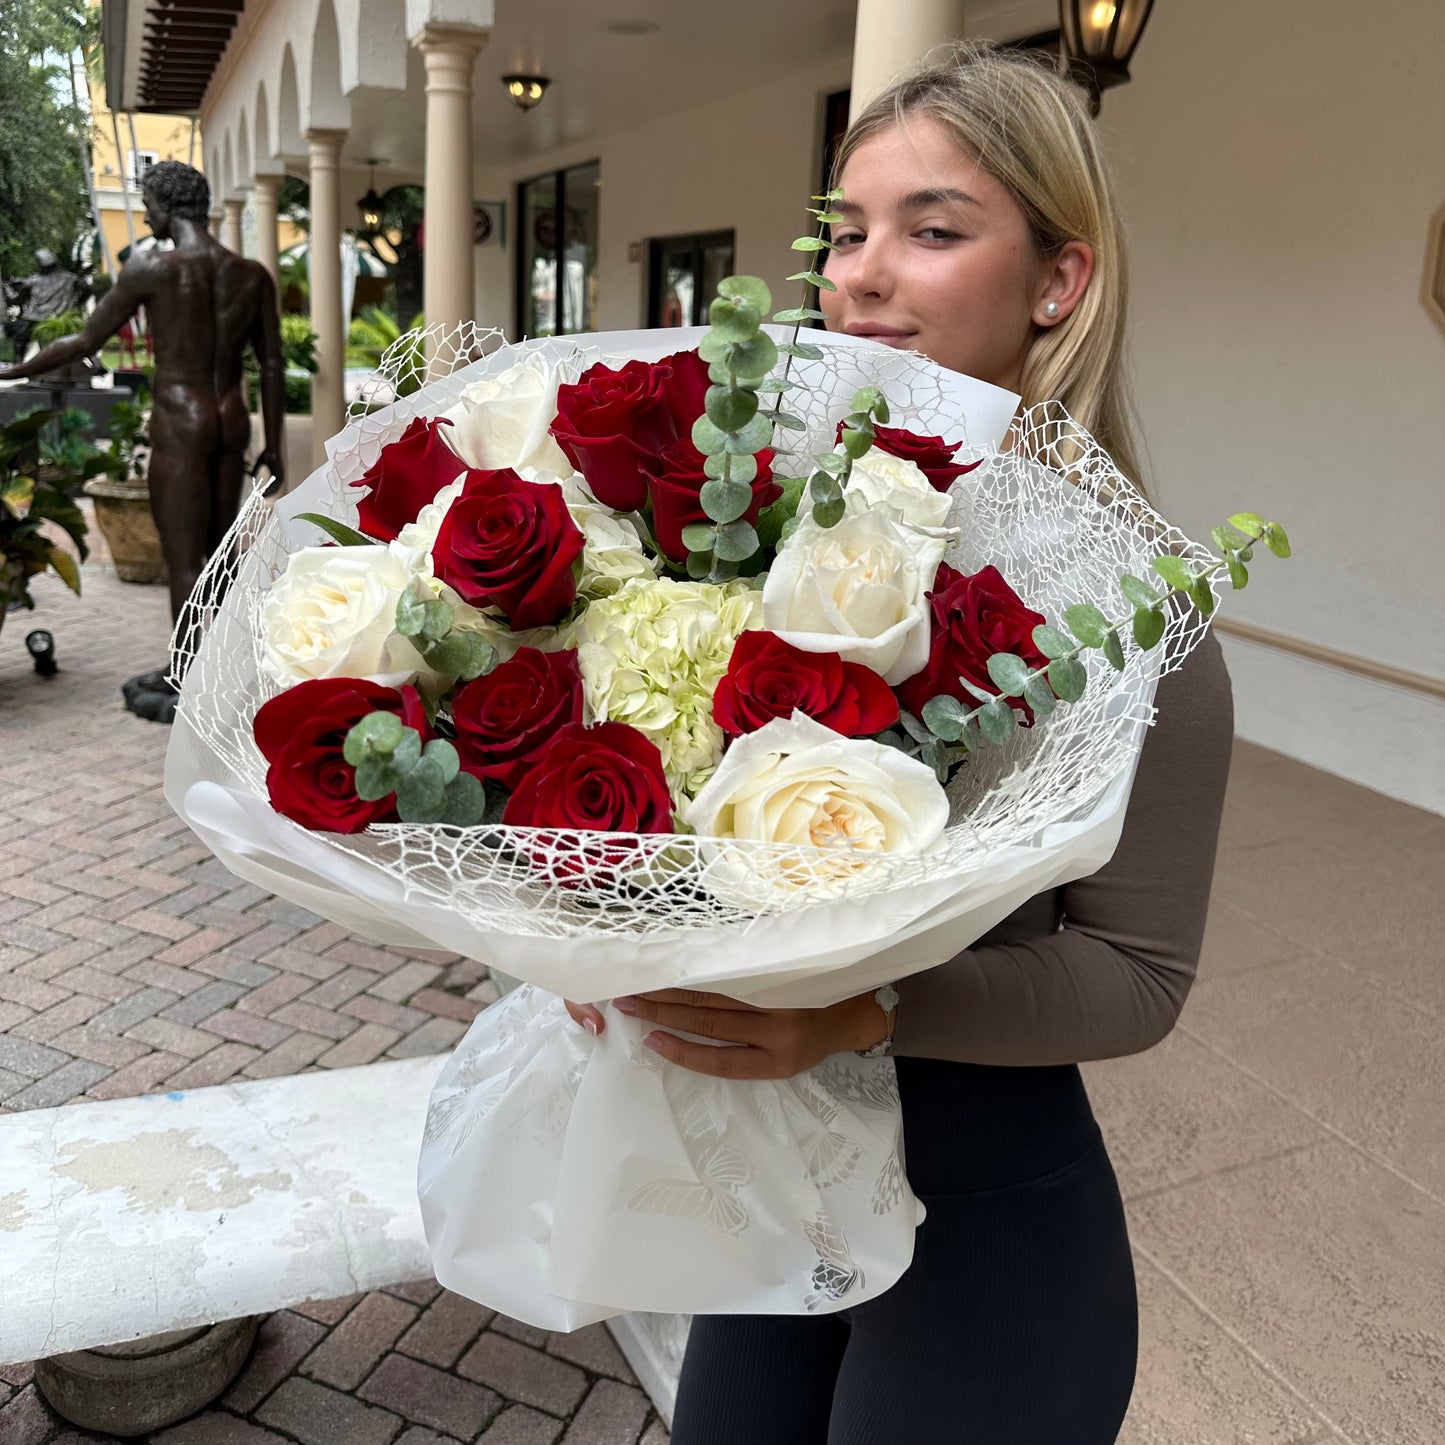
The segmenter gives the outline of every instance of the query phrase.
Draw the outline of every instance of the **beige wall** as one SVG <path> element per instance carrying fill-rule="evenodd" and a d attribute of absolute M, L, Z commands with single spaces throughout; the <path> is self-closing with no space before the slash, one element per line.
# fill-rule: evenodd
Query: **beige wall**
<path fill-rule="evenodd" d="M 1105 97 L 1103 122 L 1119 168 L 1134 244 L 1134 347 L 1138 395 L 1157 495 L 1169 514 L 1198 537 L 1242 504 L 1275 516 L 1289 528 L 1298 556 L 1283 566 L 1268 559 L 1229 612 L 1258 625 L 1437 677 L 1445 676 L 1445 566 L 1445 340 L 1418 303 L 1428 217 L 1445 199 L 1445 6 L 1438 0 L 1407 0 L 1363 10 L 1351 0 L 1324 0 L 1308 7 L 1255 0 L 1213 0 L 1210 5 L 1157 5 L 1134 64 L 1135 83 Z M 1445 704 L 1245 644 L 1229 643 L 1240 734 L 1419 805 L 1445 812 Z"/>

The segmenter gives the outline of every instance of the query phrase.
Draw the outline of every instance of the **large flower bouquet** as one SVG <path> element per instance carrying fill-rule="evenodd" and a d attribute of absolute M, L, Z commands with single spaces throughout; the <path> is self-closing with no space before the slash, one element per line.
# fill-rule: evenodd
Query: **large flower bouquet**
<path fill-rule="evenodd" d="M 207 575 L 178 637 L 186 677 L 166 775 L 171 801 L 235 872 L 374 938 L 452 948 L 529 983 L 483 1013 L 441 1072 L 419 1166 L 423 1210 L 441 1282 L 530 1322 L 568 1329 L 622 1309 L 804 1311 L 842 1308 L 885 1290 L 907 1266 L 921 1209 L 907 1188 L 892 1062 L 848 1056 L 789 1081 L 719 1081 L 664 1063 L 620 1014 L 598 1040 L 571 1026 L 557 996 L 590 1001 L 662 987 L 696 986 L 775 1006 L 821 1006 L 946 960 L 1035 893 L 1101 867 L 1115 845 L 1157 678 L 1201 636 L 1221 573 L 1240 573 L 1257 543 L 1288 550 L 1279 529 L 1248 513 L 1233 518 L 1219 559 L 1166 526 L 1068 417 L 1047 409 L 1011 422 L 1016 398 L 885 347 L 765 327 L 766 288 L 734 277 L 713 305 L 711 330 L 565 338 L 487 350 L 484 337 L 430 338 L 427 382 L 404 399 L 359 405 L 322 468 L 275 508 L 253 497 Z M 416 367 L 414 338 L 391 367 Z"/>

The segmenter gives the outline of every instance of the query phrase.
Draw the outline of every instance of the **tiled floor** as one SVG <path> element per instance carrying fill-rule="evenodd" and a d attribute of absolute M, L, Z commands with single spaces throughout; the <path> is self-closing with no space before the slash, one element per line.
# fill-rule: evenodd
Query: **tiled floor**
<path fill-rule="evenodd" d="M 1418 1445 L 1440 1439 L 1445 1379 L 1445 1143 L 1439 1122 L 1445 1054 L 1445 822 L 1244 744 L 1236 752 L 1205 959 L 1180 1027 L 1151 1053 L 1086 1069 L 1128 1203 L 1141 1292 L 1141 1369 L 1124 1441 L 1315 1445 L 1338 1440 Z M 0 1111 L 445 1050 L 492 993 L 479 968 L 448 957 L 374 948 L 228 877 L 186 833 L 159 796 L 165 732 L 119 710 L 118 682 L 162 658 L 167 618 L 162 590 L 126 586 L 92 565 L 82 601 L 42 581 L 42 611 L 7 619 L 0 654 Z M 449 1440 L 657 1445 L 667 1437 L 602 1330 L 549 1338 L 430 1287 L 307 1306 L 270 1317 L 248 1370 L 210 1414 L 154 1437 L 166 1444 L 436 1445 Z M 42 1406 L 24 1368 L 0 1369 L 0 1440 L 6 1445 L 56 1445 L 104 1438 L 66 1427 Z M 49 681 L 33 677 L 21 643 L 36 624 L 56 633 L 63 672 Z"/>

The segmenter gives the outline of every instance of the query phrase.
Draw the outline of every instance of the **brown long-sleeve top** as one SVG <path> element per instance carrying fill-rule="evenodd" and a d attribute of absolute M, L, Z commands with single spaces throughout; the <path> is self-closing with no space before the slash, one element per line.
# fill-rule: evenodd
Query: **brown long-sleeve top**
<path fill-rule="evenodd" d="M 1049 1065 L 1120 1056 L 1149 1048 L 1171 1030 L 1193 981 L 1204 929 L 1233 733 L 1232 692 L 1219 645 L 1211 632 L 1178 671 L 1161 681 L 1156 698 L 1158 718 L 1146 736 L 1118 848 L 1110 862 L 1095 874 L 1031 899 L 984 938 L 939 967 L 900 981 L 894 1053 L 990 1065 Z"/>

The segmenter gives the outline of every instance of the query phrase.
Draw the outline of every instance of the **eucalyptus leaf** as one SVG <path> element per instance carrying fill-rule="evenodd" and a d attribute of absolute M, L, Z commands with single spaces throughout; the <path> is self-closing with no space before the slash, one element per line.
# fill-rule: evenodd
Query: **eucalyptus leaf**
<path fill-rule="evenodd" d="M 1109 631 L 1110 624 L 1107 618 L 1095 607 L 1090 604 L 1080 604 L 1067 608 L 1063 615 L 1065 623 L 1077 638 L 1087 647 L 1096 648 L 1102 646 Z"/>
<path fill-rule="evenodd" d="M 1022 696 L 1029 678 L 1030 669 L 1021 657 L 1011 653 L 995 653 L 989 657 L 986 664 L 989 675 L 1002 694 L 1011 697 Z"/>
<path fill-rule="evenodd" d="M 725 447 L 728 452 L 734 454 L 754 454 L 767 445 L 771 439 L 772 429 L 770 418 L 765 414 L 757 414 L 742 428 L 728 434 L 725 439 Z"/>
<path fill-rule="evenodd" d="M 402 821 L 412 823 L 438 821 L 443 810 L 446 782 L 442 764 L 434 759 L 423 758 L 400 779 L 396 787 L 397 809 Z"/>
<path fill-rule="evenodd" d="M 398 600 L 395 615 L 395 628 L 402 636 L 413 638 L 420 635 L 426 619 L 423 600 L 413 584 L 402 593 Z"/>
<path fill-rule="evenodd" d="M 715 527 L 708 523 L 691 523 L 682 528 L 681 539 L 690 552 L 710 552 L 715 536 Z"/>
<path fill-rule="evenodd" d="M 795 383 L 783 378 L 773 378 L 769 377 L 759 383 L 756 389 L 760 394 L 780 394 L 792 389 Z"/>
<path fill-rule="evenodd" d="M 366 757 L 376 755 L 389 757 L 401 743 L 406 730 L 401 721 L 393 712 L 377 710 L 368 714 L 350 729 L 343 745 L 343 757 L 355 767 Z"/>
<path fill-rule="evenodd" d="M 852 428 L 845 427 L 841 436 L 841 442 L 849 458 L 855 460 L 866 454 L 873 445 L 873 438 L 864 431 Z"/>
<path fill-rule="evenodd" d="M 354 785 L 357 797 L 364 801 L 378 801 L 394 792 L 401 777 L 400 772 L 392 767 L 387 760 L 372 757 L 366 759 L 356 767 Z"/>
<path fill-rule="evenodd" d="M 709 320 L 713 334 L 730 343 L 746 343 L 756 336 L 764 315 L 746 300 L 733 300 L 721 296 L 711 302 L 709 310 Z"/>
<path fill-rule="evenodd" d="M 730 523 L 743 516 L 753 501 L 752 488 L 739 482 L 711 480 L 704 483 L 699 494 L 699 500 L 707 516 L 715 522 L 722 524 Z"/>
<path fill-rule="evenodd" d="M 846 512 L 846 504 L 840 495 L 838 498 L 823 502 L 815 502 L 812 511 L 813 520 L 821 527 L 830 528 L 841 522 Z"/>
<path fill-rule="evenodd" d="M 1249 578 L 1248 569 L 1236 554 L 1231 554 L 1226 558 L 1228 573 L 1232 587 L 1236 590 L 1242 590 L 1247 586 Z"/>
<path fill-rule="evenodd" d="M 810 236 L 797 239 L 792 242 L 791 249 L 802 252 L 815 252 L 833 249 L 826 241 L 819 237 Z"/>
<path fill-rule="evenodd" d="M 835 477 L 841 477 L 849 471 L 849 461 L 846 455 L 833 451 L 816 454 L 814 459 L 817 470 Z"/>
<path fill-rule="evenodd" d="M 697 581 L 707 577 L 712 570 L 713 558 L 711 551 L 703 552 L 693 551 L 688 554 L 685 565 L 688 577 Z"/>
<path fill-rule="evenodd" d="M 899 718 L 900 723 L 906 733 L 916 742 L 920 744 L 927 743 L 933 736 L 929 728 L 917 717 L 905 710 L 900 709 Z"/>
<path fill-rule="evenodd" d="M 1035 675 L 1029 681 L 1024 690 L 1024 698 L 1037 716 L 1046 716 L 1057 706 L 1057 700 L 1044 677 Z"/>
<path fill-rule="evenodd" d="M 372 539 L 336 519 L 312 512 L 296 514 L 296 520 L 309 522 L 321 529 L 334 541 L 343 546 L 373 546 L 378 544 Z"/>
<path fill-rule="evenodd" d="M 1194 582 L 1189 591 L 1190 598 L 1197 610 L 1205 617 L 1211 616 L 1215 608 L 1215 600 L 1208 579 L 1201 574 Z"/>
<path fill-rule="evenodd" d="M 736 432 L 746 425 L 757 413 L 759 406 L 757 394 L 747 388 L 710 387 L 706 395 L 705 405 L 707 418 L 722 432 Z"/>
<path fill-rule="evenodd" d="M 1252 539 L 1258 539 L 1262 537 L 1269 525 L 1261 515 L 1251 512 L 1240 512 L 1232 515 L 1227 519 L 1230 526 Z"/>
<path fill-rule="evenodd" d="M 779 351 L 799 359 L 812 360 L 820 360 L 823 355 L 822 349 L 814 344 L 797 341 L 778 346 Z"/>
<path fill-rule="evenodd" d="M 752 306 L 760 313 L 766 312 L 772 304 L 771 292 L 765 283 L 759 278 L 747 275 L 734 275 L 724 278 L 718 285 L 718 294 L 728 299 L 745 301 Z"/>
<path fill-rule="evenodd" d="M 1125 659 L 1118 631 L 1114 629 L 1107 634 L 1102 650 L 1106 658 L 1117 671 L 1123 671 L 1125 666 Z"/>
<path fill-rule="evenodd" d="M 809 483 L 809 493 L 815 503 L 830 503 L 842 501 L 842 489 L 837 479 L 825 472 L 820 471 L 813 474 Z"/>
<path fill-rule="evenodd" d="M 746 343 L 734 345 L 730 350 L 728 363 L 736 374 L 740 382 L 761 381 L 771 370 L 778 360 L 779 346 L 764 332 L 760 332 Z"/>
<path fill-rule="evenodd" d="M 1068 702 L 1077 701 L 1083 694 L 1087 685 L 1087 671 L 1077 658 L 1060 658 L 1051 662 L 1047 674 L 1049 683 L 1057 697 Z"/>
<path fill-rule="evenodd" d="M 693 424 L 691 431 L 691 439 L 697 450 L 705 456 L 721 453 L 726 448 L 727 434 L 718 428 L 705 414 L 698 418 Z"/>
<path fill-rule="evenodd" d="M 997 698 L 982 707 L 978 715 L 978 720 L 983 736 L 993 743 L 1001 744 L 1007 741 L 1013 734 L 1017 726 L 1017 720 L 1012 708 L 1004 698 Z"/>
<path fill-rule="evenodd" d="M 957 742 L 963 736 L 965 712 L 960 702 L 950 695 L 944 694 L 929 699 L 922 707 L 922 721 L 933 734 L 948 742 Z"/>
<path fill-rule="evenodd" d="M 1136 608 L 1147 608 L 1156 605 L 1160 599 L 1158 592 L 1147 582 L 1131 574 L 1125 573 L 1119 579 L 1120 590 L 1126 599 Z"/>
<path fill-rule="evenodd" d="M 1163 555 L 1152 560 L 1151 565 L 1153 569 L 1172 588 L 1187 592 L 1191 587 L 1194 575 L 1192 570 L 1183 559 L 1170 555 Z"/>
<path fill-rule="evenodd" d="M 438 763 L 442 770 L 443 782 L 447 784 L 459 774 L 459 757 L 455 746 L 447 739 L 435 738 L 427 743 L 423 752 L 423 756 Z"/>
<path fill-rule="evenodd" d="M 886 401 L 879 387 L 869 385 L 861 388 L 853 395 L 849 404 L 851 411 L 877 414 L 879 407 L 886 408 Z"/>
<path fill-rule="evenodd" d="M 422 745 L 420 735 L 416 729 L 405 727 L 401 741 L 390 757 L 390 764 L 398 774 L 404 774 L 412 768 L 422 756 Z"/>
<path fill-rule="evenodd" d="M 785 309 L 774 313 L 772 319 L 775 323 L 784 324 L 795 324 L 809 320 L 825 320 L 825 314 L 815 308 L 803 307 Z"/>
<path fill-rule="evenodd" d="M 480 780 L 470 773 L 458 773 L 446 783 L 441 817 L 437 821 L 443 824 L 464 827 L 477 825 L 483 821 L 487 810 L 487 801 L 484 787 Z"/>
<path fill-rule="evenodd" d="M 796 431 L 806 431 L 806 423 L 794 414 L 779 410 L 771 414 L 773 421 L 786 429 Z"/>
<path fill-rule="evenodd" d="M 1073 639 L 1057 629 L 1047 624 L 1041 624 L 1032 629 L 1032 639 L 1035 645 L 1044 656 L 1052 659 L 1072 653 L 1076 650 L 1077 645 Z"/>
<path fill-rule="evenodd" d="M 1155 647 L 1163 636 L 1166 624 L 1165 615 L 1159 607 L 1138 609 L 1133 616 L 1133 635 L 1138 646 L 1145 651 Z"/>
<path fill-rule="evenodd" d="M 699 343 L 698 350 L 701 359 L 711 364 L 713 368 L 725 364 L 729 355 L 731 344 L 727 339 L 715 331 L 709 331 Z M 712 380 L 717 381 L 726 380 L 726 372 L 722 379 L 713 374 Z"/>
<path fill-rule="evenodd" d="M 454 622 L 454 615 L 447 603 L 437 598 L 430 598 L 422 604 L 422 622 L 420 636 L 428 641 L 439 640 L 451 630 Z"/>
<path fill-rule="evenodd" d="M 1263 538 L 1270 551 L 1277 557 L 1283 559 L 1292 556 L 1291 547 L 1284 529 L 1276 523 L 1269 523 Z"/>

